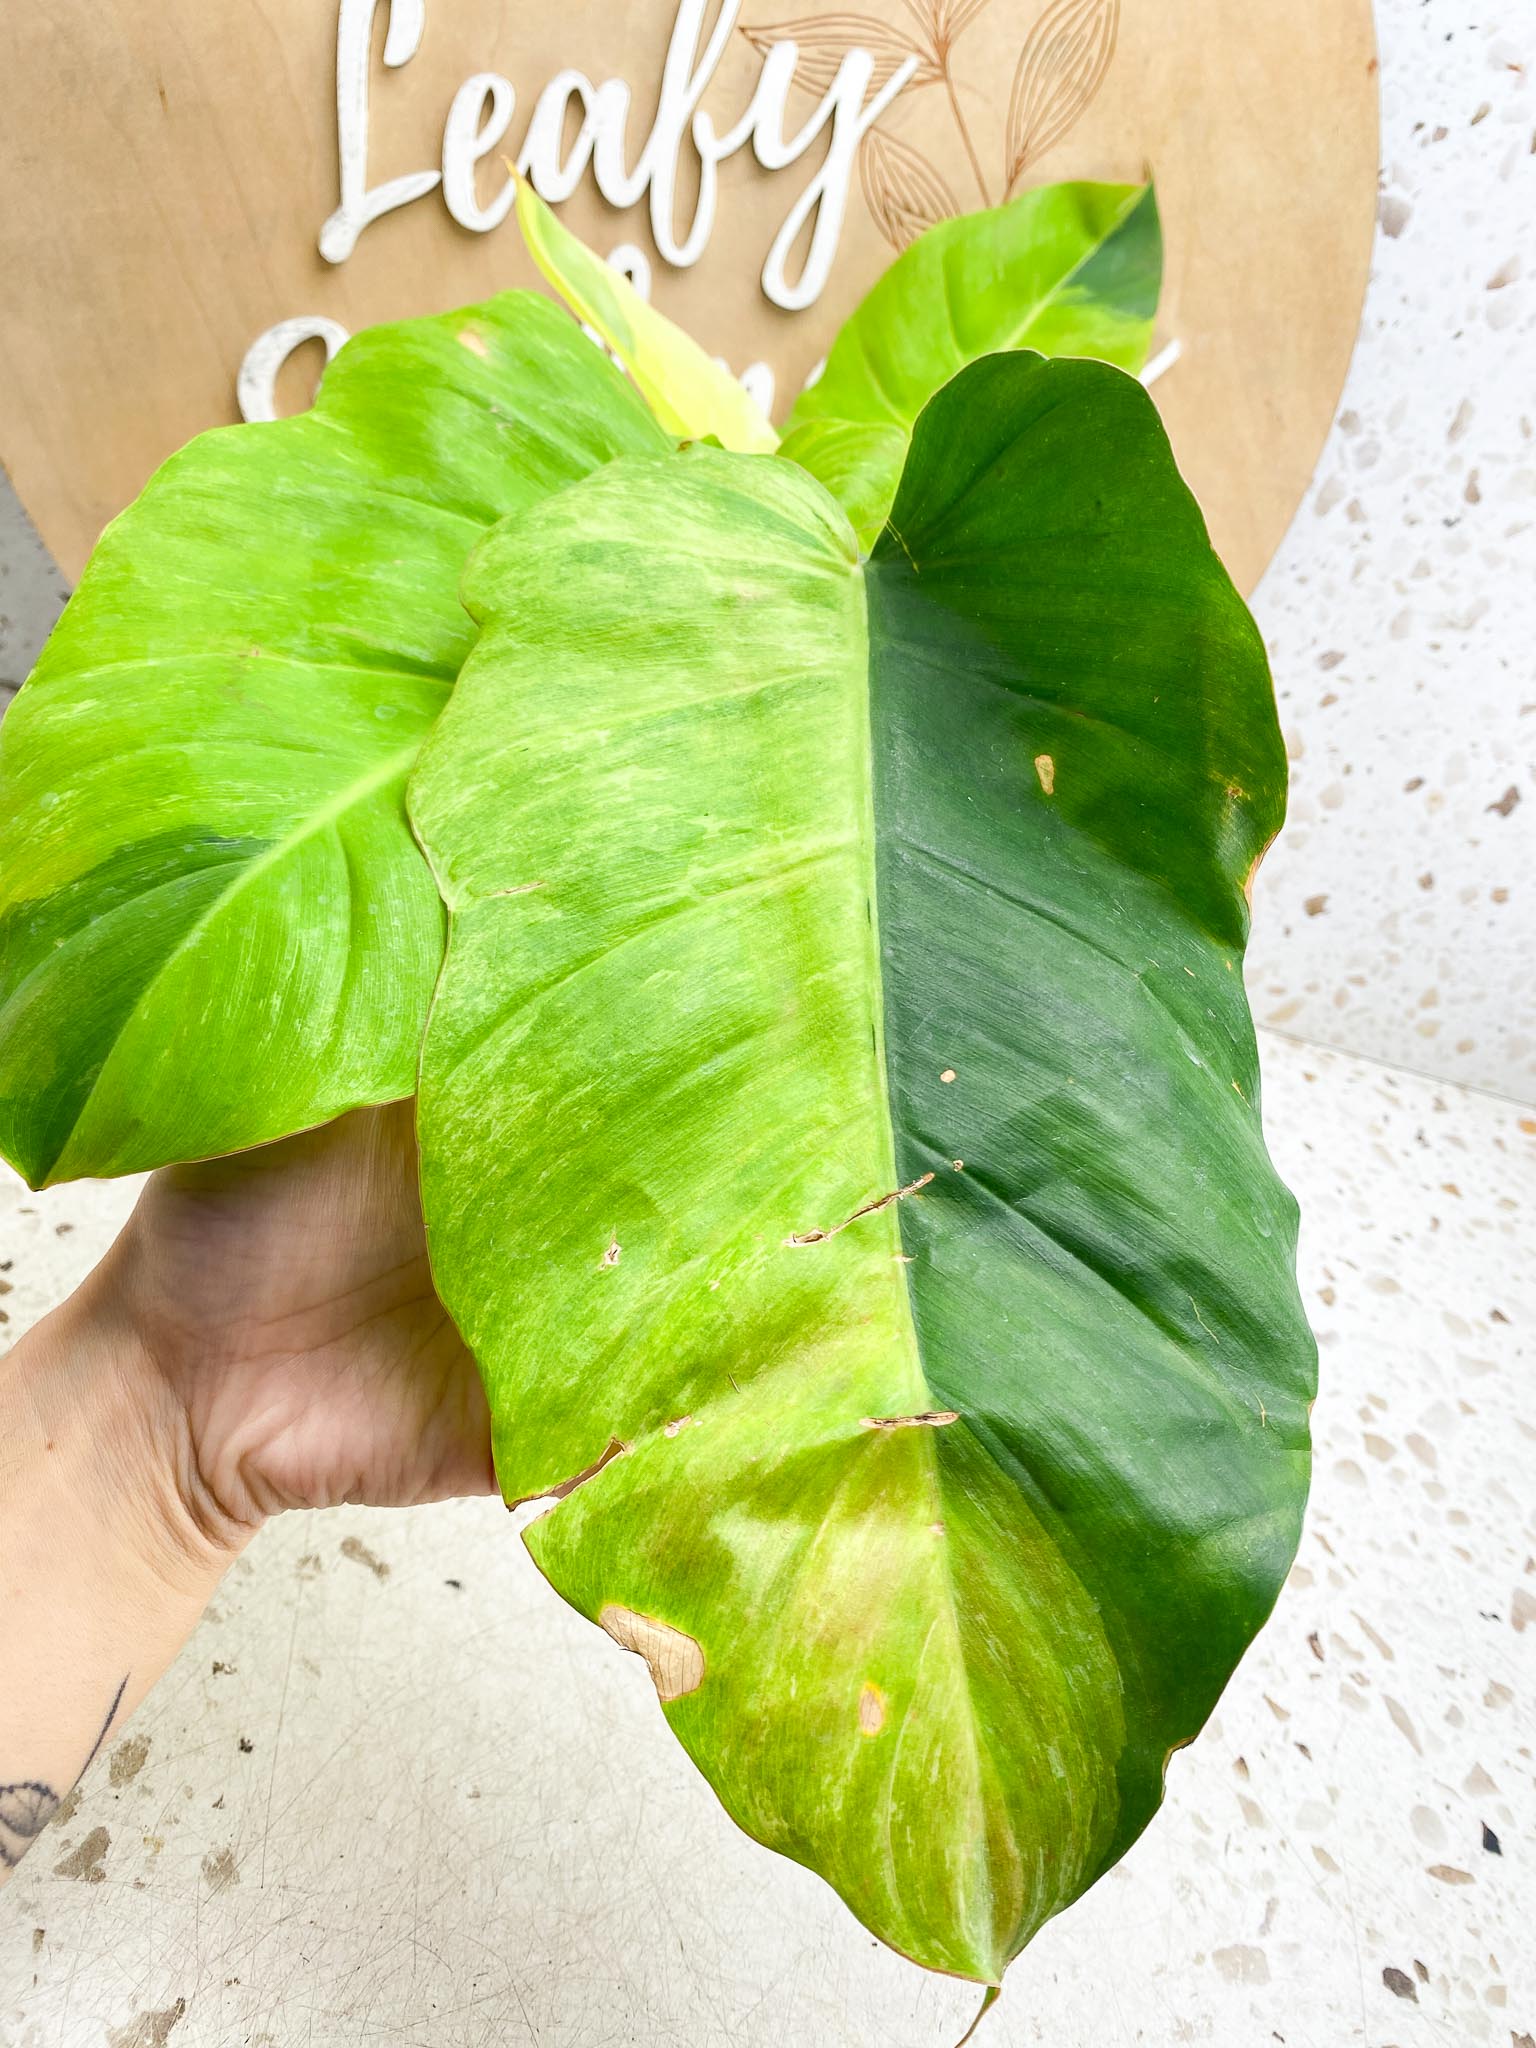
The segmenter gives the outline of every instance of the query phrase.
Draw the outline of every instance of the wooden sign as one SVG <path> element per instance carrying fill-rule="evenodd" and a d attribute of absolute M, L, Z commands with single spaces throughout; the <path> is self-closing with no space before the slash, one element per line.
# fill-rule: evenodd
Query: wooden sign
<path fill-rule="evenodd" d="M 899 248 L 929 223 L 1057 177 L 1156 178 L 1169 253 L 1160 338 L 1180 354 L 1156 390 L 1181 460 L 1235 576 L 1251 588 L 1300 501 L 1335 406 L 1357 324 L 1369 256 L 1377 171 L 1375 65 L 1368 0 L 1299 0 L 1282 10 L 1232 0 L 644 0 L 267 0 L 260 8 L 195 0 L 55 0 L 13 13 L 0 128 L 0 459 L 65 573 L 76 575 L 99 530 L 179 443 L 210 424 L 307 403 L 325 352 L 362 325 L 461 304 L 534 279 L 509 213 L 509 155 L 574 227 L 783 411 L 858 298 Z"/>

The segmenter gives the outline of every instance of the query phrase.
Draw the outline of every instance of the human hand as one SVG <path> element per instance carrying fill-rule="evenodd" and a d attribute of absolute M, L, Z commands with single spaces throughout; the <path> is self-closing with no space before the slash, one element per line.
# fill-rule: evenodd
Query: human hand
<path fill-rule="evenodd" d="M 218 1538 L 240 1538 L 276 1510 L 354 1502 L 395 1506 L 494 1491 L 487 1406 L 473 1362 L 432 1285 L 419 1200 L 412 1103 L 354 1112 L 330 1125 L 251 1152 L 154 1173 L 123 1235 L 86 1287 L 108 1293 L 129 1321 L 167 1423 L 180 1439 L 178 1483 L 191 1513 Z"/>
<path fill-rule="evenodd" d="M 7 1685 L 0 1689 L 0 1883 L 58 1809 L 65 1791 L 174 1656 L 230 1562 L 268 1514 L 353 1501 L 395 1506 L 494 1490 L 487 1407 L 472 1361 L 432 1288 L 418 1194 L 411 1104 L 358 1111 L 329 1126 L 256 1151 L 153 1174 L 123 1234 L 81 1288 L 0 1359 L 0 1623 L 7 1649 Z"/>

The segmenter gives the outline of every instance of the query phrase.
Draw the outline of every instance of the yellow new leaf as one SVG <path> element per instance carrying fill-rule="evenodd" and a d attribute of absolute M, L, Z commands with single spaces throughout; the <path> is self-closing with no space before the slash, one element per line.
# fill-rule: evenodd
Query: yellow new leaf
<path fill-rule="evenodd" d="M 648 304 L 628 281 L 560 224 L 526 178 L 517 174 L 517 219 L 529 250 L 545 279 L 580 318 L 597 331 L 625 366 L 664 429 L 682 439 L 716 438 L 728 451 L 773 454 L 779 445 L 775 430 L 736 379 L 685 332 Z"/>

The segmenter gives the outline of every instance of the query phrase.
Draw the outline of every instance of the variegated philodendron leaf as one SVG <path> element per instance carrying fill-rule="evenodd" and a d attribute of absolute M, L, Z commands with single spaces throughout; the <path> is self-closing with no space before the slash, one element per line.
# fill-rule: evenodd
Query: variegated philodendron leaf
<path fill-rule="evenodd" d="M 989 352 L 1023 348 L 1055 356 L 1088 356 L 1138 372 L 1146 362 L 1161 285 L 1162 241 L 1155 195 L 1150 187 L 1068 182 L 1034 189 L 994 210 L 945 221 L 920 236 L 883 275 L 837 336 L 821 378 L 799 397 L 787 421 L 782 452 L 815 474 L 839 499 L 865 546 L 873 541 L 890 509 L 915 421 L 925 404 L 957 371 Z"/>
<path fill-rule="evenodd" d="M 340 352 L 313 411 L 299 418 L 209 432 L 171 459 L 104 536 L 35 671 L 0 726 L 0 1150 L 33 1184 L 129 1171 L 245 1147 L 413 1089 L 422 1022 L 442 953 L 442 905 L 404 816 L 404 783 L 475 634 L 457 596 L 465 558 L 489 525 L 606 461 L 669 445 L 633 390 L 559 309 L 529 292 L 461 312 L 369 331 Z"/>
<path fill-rule="evenodd" d="M 483 634 L 415 777 L 410 804 L 450 909 L 450 946 L 426 1041 L 419 1109 L 433 1269 L 485 1372 L 502 1487 L 513 1500 L 589 1475 L 529 1536 L 537 1562 L 564 1595 L 650 1664 L 669 1722 L 743 1828 L 824 1875 L 878 1936 L 925 1964 L 991 1983 L 1036 1929 L 1117 1859 L 1158 1805 L 1168 1755 L 1196 1732 L 1273 1600 L 1294 1550 L 1306 1487 L 1314 1353 L 1293 1282 L 1294 1208 L 1266 1158 L 1242 969 L 1246 879 L 1281 819 L 1286 769 L 1260 637 L 1217 562 L 1146 394 L 1117 369 L 1013 352 L 968 367 L 921 414 L 891 515 L 866 561 L 833 497 L 792 463 L 703 449 L 608 467 L 489 537 L 466 583 Z"/>

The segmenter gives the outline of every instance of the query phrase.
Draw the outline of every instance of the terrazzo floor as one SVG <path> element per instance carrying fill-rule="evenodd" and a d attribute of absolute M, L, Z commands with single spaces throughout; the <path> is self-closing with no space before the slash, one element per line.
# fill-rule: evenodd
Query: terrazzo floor
<path fill-rule="evenodd" d="M 645 1670 L 548 1593 L 494 1503 L 288 1518 L 268 1529 L 234 1572 L 185 1653 L 0 1899 L 0 2048 L 378 2048 L 596 2048 L 728 2042 L 748 2048 L 949 2048 L 973 2014 L 969 1989 L 922 1975 L 871 1942 L 822 1884 L 737 1834 L 662 1725 Z M 1536 1110 L 1269 1036 L 1264 1043 L 1271 1148 L 1303 1204 L 1302 1286 L 1323 1350 L 1316 1487 L 1300 1558 L 1277 1610 L 1200 1740 L 1172 1762 L 1167 1809 L 1118 1870 L 1034 1944 L 980 2038 L 998 2048 L 1213 2042 L 1224 2048 L 1536 2047 L 1536 1421 L 1531 1385 L 1536 1298 Z M 0 1183 L 0 1342 L 13 1338 L 87 1270 L 127 1207 L 129 1189 L 96 1185 L 37 1195 Z M 57 1870 L 96 1829 L 109 1837 L 86 1882 Z"/>

